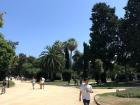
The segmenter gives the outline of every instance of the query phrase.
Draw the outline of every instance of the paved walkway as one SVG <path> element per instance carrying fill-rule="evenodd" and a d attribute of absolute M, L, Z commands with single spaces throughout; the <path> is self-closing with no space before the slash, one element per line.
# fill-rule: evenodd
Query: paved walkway
<path fill-rule="evenodd" d="M 16 82 L 16 86 L 9 89 L 7 89 L 7 93 L 2 95 L 0 95 L 0 105 L 83 105 L 82 102 L 80 102 L 78 101 L 79 97 L 79 89 L 77 89 L 73 87 L 69 87 L 53 86 L 47 85 L 44 90 L 40 90 L 38 84 L 36 84 L 35 88 L 37 89 L 33 90 L 32 89 L 32 84 L 30 83 L 25 82 L 15 81 Z M 95 93 L 91 95 L 92 99 L 91 105 L 95 105 L 95 103 L 93 101 L 94 95 L 102 93 L 116 91 L 113 89 L 95 89 L 94 92 Z"/>

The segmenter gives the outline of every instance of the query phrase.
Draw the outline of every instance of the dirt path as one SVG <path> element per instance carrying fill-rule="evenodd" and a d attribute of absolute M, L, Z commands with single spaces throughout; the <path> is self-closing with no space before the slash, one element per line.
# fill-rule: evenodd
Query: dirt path
<path fill-rule="evenodd" d="M 8 89 L 7 88 L 7 93 L 3 95 L 0 95 L 0 105 L 83 105 L 81 101 L 80 103 L 78 100 L 79 94 L 79 89 L 78 89 L 71 87 L 67 87 L 53 86 L 47 85 L 44 90 L 40 90 L 38 84 L 36 84 L 35 88 L 37 89 L 33 90 L 32 91 L 32 87 L 31 83 L 27 83 L 18 81 L 14 81 L 16 82 L 16 86 L 12 88 Z M 95 93 L 91 95 L 92 99 L 91 105 L 95 105 L 95 103 L 93 101 L 94 95 L 102 93 L 116 91 L 113 89 L 95 89 L 94 92 Z"/>

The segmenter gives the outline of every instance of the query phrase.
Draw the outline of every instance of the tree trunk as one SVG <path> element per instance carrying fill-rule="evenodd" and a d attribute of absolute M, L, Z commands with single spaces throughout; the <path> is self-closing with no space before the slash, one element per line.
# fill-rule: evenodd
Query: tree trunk
<path fill-rule="evenodd" d="M 50 73 L 50 74 L 51 79 L 50 77 L 51 81 L 54 81 L 54 78 L 52 70 Z"/>
<path fill-rule="evenodd" d="M 72 70 L 72 52 L 71 50 L 70 59 L 70 67 Z"/>

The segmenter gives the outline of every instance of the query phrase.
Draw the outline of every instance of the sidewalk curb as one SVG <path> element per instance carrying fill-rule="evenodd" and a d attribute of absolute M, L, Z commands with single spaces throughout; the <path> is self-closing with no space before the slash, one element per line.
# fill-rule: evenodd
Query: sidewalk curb
<path fill-rule="evenodd" d="M 94 101 L 96 104 L 97 105 L 101 105 L 97 100 L 97 95 L 94 96 Z"/>

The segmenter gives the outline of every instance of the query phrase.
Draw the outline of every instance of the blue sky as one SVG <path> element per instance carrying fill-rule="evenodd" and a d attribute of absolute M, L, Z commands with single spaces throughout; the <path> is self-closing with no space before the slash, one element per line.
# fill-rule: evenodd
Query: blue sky
<path fill-rule="evenodd" d="M 105 2 L 112 7 L 116 7 L 116 15 L 120 17 L 124 17 L 124 12 L 123 7 L 126 6 L 128 0 L 0 0 L 0 12 L 6 12 L 5 16 L 4 17 L 4 26 L 0 30 L 4 35 L 6 39 L 14 41 L 18 41 L 19 43 L 16 50 L 17 54 L 22 52 L 23 53 L 34 56 L 38 57 L 47 45 L 52 45 L 53 42 L 57 40 L 65 41 L 70 38 L 75 38 L 78 42 L 78 48 L 82 53 L 83 47 L 83 41 L 88 42 L 90 37 L 89 38 L 89 33 L 90 33 L 89 29 L 91 26 L 91 22 L 89 19 L 91 16 L 91 10 L 94 4 L 100 2 Z"/>

